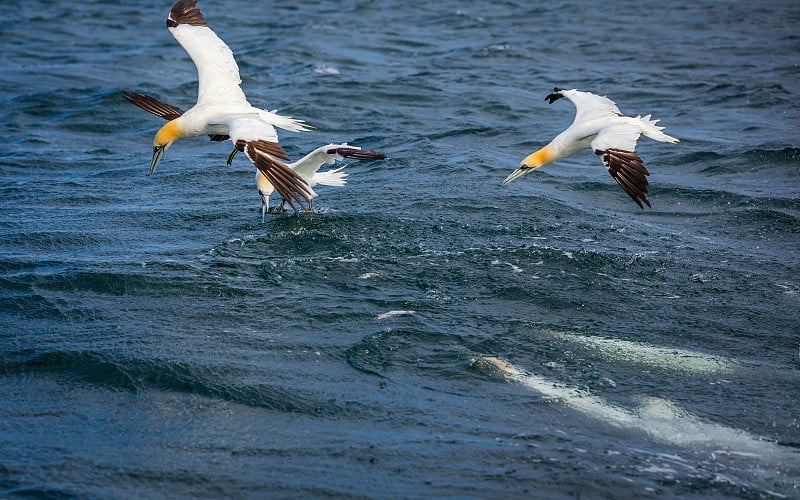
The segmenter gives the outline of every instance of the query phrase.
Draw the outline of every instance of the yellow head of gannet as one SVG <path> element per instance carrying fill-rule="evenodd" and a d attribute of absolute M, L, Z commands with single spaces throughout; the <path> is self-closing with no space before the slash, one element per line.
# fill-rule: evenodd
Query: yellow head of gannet
<path fill-rule="evenodd" d="M 643 209 L 642 203 L 652 206 L 647 198 L 648 172 L 638 154 L 634 152 L 638 139 L 642 134 L 654 140 L 662 142 L 677 143 L 678 139 L 662 133 L 663 128 L 655 125 L 659 120 L 651 120 L 649 115 L 645 116 L 627 117 L 622 115 L 615 103 L 606 97 L 576 90 L 563 90 L 557 88 L 544 99 L 552 103 L 561 98 L 567 98 L 576 106 L 576 116 L 571 126 L 557 136 L 548 144 L 539 150 L 523 159 L 518 168 L 501 183 L 505 185 L 527 173 L 546 164 L 568 156 L 589 147 L 600 157 L 611 175 L 628 195 Z"/>
<path fill-rule="evenodd" d="M 167 150 L 172 144 L 175 141 L 182 138 L 181 129 L 177 118 L 166 123 L 156 134 L 153 143 L 153 153 L 149 173 L 153 175 L 159 162 Z"/>
<path fill-rule="evenodd" d="M 503 181 L 503 185 L 505 185 L 519 177 L 531 171 L 556 160 L 557 157 L 553 147 L 546 146 L 524 158 L 517 169 Z"/>

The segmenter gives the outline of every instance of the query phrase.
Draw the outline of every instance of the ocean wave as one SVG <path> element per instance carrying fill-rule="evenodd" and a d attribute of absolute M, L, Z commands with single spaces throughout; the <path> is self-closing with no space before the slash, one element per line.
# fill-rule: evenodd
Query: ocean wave
<path fill-rule="evenodd" d="M 45 320 L 55 322 L 65 321 L 71 319 L 54 301 L 31 290 L 23 290 L 11 291 L 5 280 L 1 280 L 0 285 L 3 295 L 0 299 L 0 314 L 4 315 L 7 322 L 5 327 L 11 335 L 17 333 L 19 327 L 17 322 L 21 317 L 27 321 Z"/>
<path fill-rule="evenodd" d="M 406 315 L 401 317 L 395 327 L 387 331 L 367 335 L 346 350 L 345 358 L 349 366 L 360 372 L 390 379 L 400 371 L 423 371 L 432 379 L 456 381 L 463 377 L 463 360 L 468 359 L 470 354 L 469 341 L 456 332 L 445 331 L 441 326 L 416 315 Z"/>
<path fill-rule="evenodd" d="M 329 416 L 347 414 L 349 409 L 309 390 L 283 388 L 280 383 L 240 382 L 240 371 L 234 367 L 211 366 L 188 362 L 153 358 L 145 359 L 132 358 L 108 352 L 92 351 L 64 351 L 35 353 L 30 351 L 19 353 L 6 353 L 6 359 L 20 358 L 15 361 L 6 361 L 0 364 L 0 373 L 7 375 L 44 376 L 55 377 L 63 383 L 89 384 L 116 390 L 135 392 L 154 390 L 194 394 L 244 405 L 315 416 Z"/>
<path fill-rule="evenodd" d="M 784 147 L 775 149 L 767 148 L 747 149 L 742 156 L 742 160 L 755 161 L 771 165 L 779 165 L 784 162 L 791 162 L 795 167 L 797 161 L 800 160 L 800 148 L 794 147 Z"/>

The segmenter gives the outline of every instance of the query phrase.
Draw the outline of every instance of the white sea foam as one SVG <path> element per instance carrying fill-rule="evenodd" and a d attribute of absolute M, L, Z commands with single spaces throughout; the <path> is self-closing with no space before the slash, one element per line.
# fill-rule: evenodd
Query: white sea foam
<path fill-rule="evenodd" d="M 380 314 L 375 318 L 379 320 L 387 319 L 393 317 L 407 315 L 412 315 L 416 312 L 412 310 L 393 310 L 385 313 Z"/>
<path fill-rule="evenodd" d="M 521 384 L 548 398 L 558 401 L 584 414 L 616 427 L 640 431 L 657 440 L 684 447 L 693 448 L 703 446 L 713 451 L 721 449 L 741 457 L 750 457 L 782 464 L 787 460 L 798 460 L 796 456 L 770 441 L 764 440 L 745 431 L 705 420 L 665 399 L 652 397 L 643 398 L 639 407 L 627 408 L 609 403 L 587 391 L 527 372 L 501 359 L 494 357 L 480 357 L 472 360 L 471 365 L 491 375 Z"/>
<path fill-rule="evenodd" d="M 596 353 L 609 359 L 650 366 L 675 371 L 697 373 L 730 373 L 741 363 L 729 358 L 683 349 L 649 345 L 644 343 L 587 335 L 580 335 L 552 330 L 543 330 L 543 333 L 555 338 L 590 348 Z"/>
<path fill-rule="evenodd" d="M 337 68 L 330 66 L 322 64 L 314 65 L 314 73 L 322 75 L 335 76 L 340 74 L 340 72 Z"/>

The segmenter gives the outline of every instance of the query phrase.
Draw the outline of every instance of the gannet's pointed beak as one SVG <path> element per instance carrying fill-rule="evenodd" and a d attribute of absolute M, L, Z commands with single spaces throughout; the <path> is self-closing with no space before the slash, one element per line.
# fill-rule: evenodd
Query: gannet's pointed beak
<path fill-rule="evenodd" d="M 519 164 L 519 168 L 515 170 L 504 180 L 502 185 L 504 186 L 515 179 L 521 177 L 529 172 L 540 167 L 532 167 L 528 165 L 524 162 Z"/>
<path fill-rule="evenodd" d="M 532 171 L 554 160 L 555 159 L 555 155 L 551 146 L 545 146 L 545 147 L 526 157 L 520 164 L 517 170 L 511 173 L 502 183 L 503 186 L 531 171 Z"/>
<path fill-rule="evenodd" d="M 513 172 L 508 176 L 505 179 L 502 183 L 503 187 L 504 186 L 516 179 L 533 170 L 534 168 L 528 166 L 524 164 L 521 164 L 518 169 Z"/>
<path fill-rule="evenodd" d="M 168 144 L 153 147 L 153 154 L 151 162 L 149 172 L 152 176 L 156 170 L 158 164 L 161 159 L 168 148 L 170 144 Z"/>

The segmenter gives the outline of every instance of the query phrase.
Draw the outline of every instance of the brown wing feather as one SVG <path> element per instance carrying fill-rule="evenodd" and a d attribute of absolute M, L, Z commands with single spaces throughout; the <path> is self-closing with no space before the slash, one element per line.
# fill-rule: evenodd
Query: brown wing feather
<path fill-rule="evenodd" d="M 194 26 L 208 26 L 201 12 L 197 7 L 197 0 L 179 0 L 172 8 L 169 16 L 166 22 L 167 27 L 175 27 L 181 24 L 184 24 Z"/>
<path fill-rule="evenodd" d="M 125 92 L 122 96 L 129 102 L 144 110 L 169 121 L 179 117 L 185 112 L 177 107 L 159 101 L 149 96 Z"/>
<path fill-rule="evenodd" d="M 266 154 L 279 158 L 279 159 L 288 161 L 289 157 L 283 149 L 277 142 L 273 142 L 262 140 L 256 140 L 252 141 L 245 141 L 247 145 L 251 145 L 259 151 Z"/>
<path fill-rule="evenodd" d="M 129 102 L 155 115 L 163 118 L 169 121 L 177 118 L 184 113 L 180 108 L 159 101 L 149 96 L 125 92 L 122 96 Z M 225 141 L 231 138 L 227 135 L 215 134 L 217 135 L 209 135 L 210 141 Z"/>
<path fill-rule="evenodd" d="M 275 188 L 283 199 L 287 201 L 294 211 L 298 212 L 295 201 L 303 211 L 308 210 L 303 200 L 310 205 L 313 194 L 306 181 L 285 164 L 282 160 L 288 160 L 288 157 L 278 143 L 261 140 L 254 141 L 239 141 L 236 148 L 240 146 L 239 142 L 243 142 L 242 148 L 250 159 L 266 178 Z"/>
<path fill-rule="evenodd" d="M 345 158 L 364 160 L 381 160 L 387 157 L 383 154 L 375 151 L 352 148 L 336 148 L 325 152 L 328 154 L 337 154 Z"/>
<path fill-rule="evenodd" d="M 650 201 L 647 199 L 648 187 L 649 184 L 646 177 L 650 174 L 637 153 L 610 148 L 605 151 L 596 151 L 596 153 L 602 157 L 603 162 L 611 175 L 628 195 L 643 209 L 643 203 L 651 207 Z"/>

